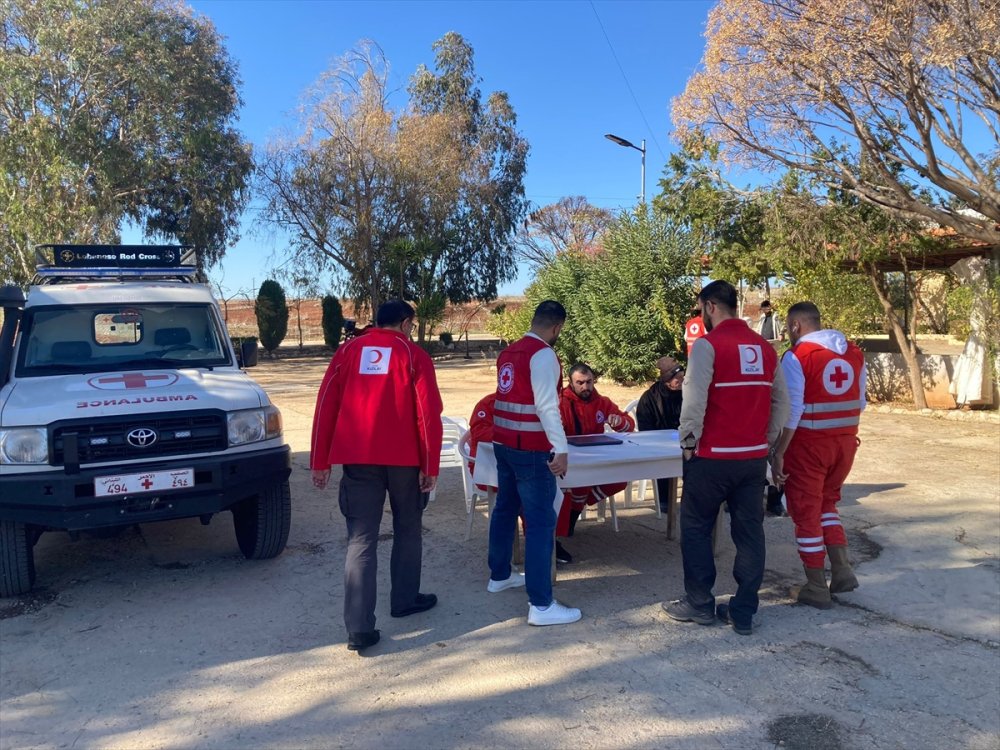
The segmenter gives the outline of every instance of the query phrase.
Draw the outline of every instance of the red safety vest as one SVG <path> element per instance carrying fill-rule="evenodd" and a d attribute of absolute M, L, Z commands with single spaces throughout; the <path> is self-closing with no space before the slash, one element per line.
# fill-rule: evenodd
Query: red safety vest
<path fill-rule="evenodd" d="M 796 436 L 818 437 L 857 434 L 861 411 L 860 375 L 864 366 L 864 354 L 855 344 L 848 342 L 847 350 L 843 355 L 813 342 L 800 342 L 791 350 L 799 361 L 804 375 L 804 410 L 796 430 Z"/>
<path fill-rule="evenodd" d="M 684 338 L 689 351 L 693 343 L 699 338 L 705 335 L 704 323 L 701 316 L 697 316 L 687 321 L 685 325 L 685 333 Z"/>
<path fill-rule="evenodd" d="M 709 388 L 702 434 L 697 447 L 697 455 L 701 457 L 733 460 L 766 457 L 768 453 L 767 435 L 771 405 L 771 391 L 778 360 L 773 347 L 740 319 L 725 319 L 704 336 L 704 345 L 711 345 L 715 353 L 713 377 Z"/>
<path fill-rule="evenodd" d="M 552 448 L 537 413 L 531 381 L 530 360 L 537 352 L 550 347 L 544 342 L 533 336 L 526 336 L 505 349 L 497 359 L 497 397 L 495 403 L 493 441 L 505 446 L 522 450 L 550 452 Z M 562 372 L 560 364 L 560 374 L 556 385 L 557 395 L 562 386 Z"/>

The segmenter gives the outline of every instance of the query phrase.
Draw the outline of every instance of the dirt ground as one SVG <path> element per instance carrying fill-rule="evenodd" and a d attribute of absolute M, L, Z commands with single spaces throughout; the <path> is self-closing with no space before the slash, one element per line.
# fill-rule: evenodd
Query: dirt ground
<path fill-rule="evenodd" d="M 282 410 L 293 455 L 293 525 L 287 551 L 274 561 L 248 562 L 239 555 L 228 513 L 203 526 L 194 520 L 133 527 L 114 539 L 46 534 L 37 547 L 38 589 L 29 596 L 0 602 L 0 748 L 736 748 L 997 748 L 1000 744 L 1000 430 L 995 421 L 933 420 L 910 414 L 871 413 L 862 418 L 862 447 L 841 504 L 861 585 L 826 613 L 793 604 L 787 589 L 802 576 L 788 518 L 767 519 L 768 557 L 759 628 L 746 638 L 725 627 L 684 626 L 665 619 L 659 603 L 682 594 L 681 550 L 648 504 L 620 512 L 621 532 L 595 519 L 582 521 L 570 545 L 578 561 L 560 570 L 557 597 L 584 610 L 581 622 L 566 627 L 530 628 L 523 589 L 487 594 L 486 515 L 478 516 L 469 541 L 459 470 L 447 470 L 425 518 L 423 590 L 438 593 L 440 604 L 427 613 L 396 621 L 387 612 L 391 518 L 384 521 L 378 614 L 383 641 L 361 657 L 346 650 L 341 614 L 345 531 L 332 491 L 316 492 L 309 481 L 307 455 L 315 392 L 327 362 L 315 358 L 261 363 L 253 372 Z M 479 359 L 442 363 L 438 369 L 447 415 L 468 417 L 476 400 L 493 387 L 492 363 Z M 719 541 L 717 595 L 731 594 L 732 542 Z M 598 385 L 623 407 L 643 390 Z"/>

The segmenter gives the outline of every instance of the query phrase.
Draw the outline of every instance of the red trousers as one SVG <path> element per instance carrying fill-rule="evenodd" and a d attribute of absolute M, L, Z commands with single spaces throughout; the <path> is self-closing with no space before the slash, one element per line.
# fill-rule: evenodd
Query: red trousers
<path fill-rule="evenodd" d="M 826 546 L 848 544 L 836 506 L 841 498 L 841 488 L 851 469 L 858 445 L 856 435 L 803 438 L 796 434 L 785 452 L 783 468 L 788 477 L 785 484 L 785 495 L 788 512 L 794 522 L 799 555 L 806 568 L 824 568 Z"/>
<path fill-rule="evenodd" d="M 557 521 L 556 530 L 556 536 L 564 537 L 569 535 L 570 527 L 570 510 L 582 511 L 588 504 L 592 505 L 625 489 L 628 483 L 615 483 L 591 487 L 573 488 L 564 492 L 564 498 Z"/>

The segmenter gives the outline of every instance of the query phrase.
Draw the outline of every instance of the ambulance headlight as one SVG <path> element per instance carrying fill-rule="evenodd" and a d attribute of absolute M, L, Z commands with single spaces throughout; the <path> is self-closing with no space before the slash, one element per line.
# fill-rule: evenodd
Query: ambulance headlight
<path fill-rule="evenodd" d="M 264 408 L 238 411 L 229 413 L 227 419 L 229 445 L 234 446 L 261 441 L 282 436 L 282 425 L 280 412 L 275 406 L 269 406 Z"/>
<path fill-rule="evenodd" d="M 0 429 L 0 464 L 43 464 L 48 462 L 48 449 L 47 430 L 43 427 L 26 427 L 20 428 Z"/>

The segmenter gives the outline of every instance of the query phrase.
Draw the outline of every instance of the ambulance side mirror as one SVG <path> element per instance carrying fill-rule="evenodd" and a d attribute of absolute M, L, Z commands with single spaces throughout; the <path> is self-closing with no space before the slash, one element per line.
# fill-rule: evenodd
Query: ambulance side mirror
<path fill-rule="evenodd" d="M 238 348 L 237 355 L 238 363 L 241 368 L 255 367 L 258 363 L 258 342 L 256 337 L 250 337 L 241 341 Z"/>

